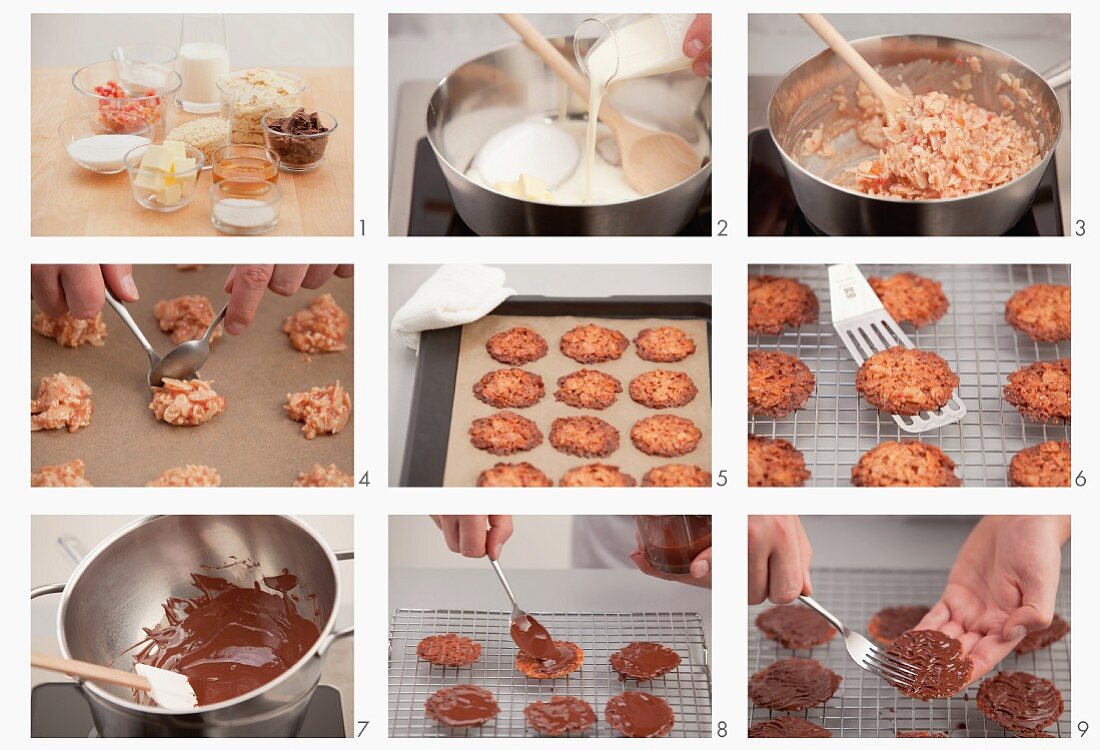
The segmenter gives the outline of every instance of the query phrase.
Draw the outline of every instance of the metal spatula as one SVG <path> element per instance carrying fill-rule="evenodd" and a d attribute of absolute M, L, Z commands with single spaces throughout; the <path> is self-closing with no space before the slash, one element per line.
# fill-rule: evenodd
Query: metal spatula
<path fill-rule="evenodd" d="M 831 309 L 834 328 L 856 363 L 860 365 L 873 354 L 897 345 L 914 350 L 915 345 L 887 312 L 857 266 L 853 264 L 836 264 L 829 267 Z M 960 421 L 967 413 L 966 407 L 960 399 L 956 389 L 947 405 L 934 412 L 922 412 L 916 416 L 892 415 L 901 430 L 911 433 L 922 433 Z"/>

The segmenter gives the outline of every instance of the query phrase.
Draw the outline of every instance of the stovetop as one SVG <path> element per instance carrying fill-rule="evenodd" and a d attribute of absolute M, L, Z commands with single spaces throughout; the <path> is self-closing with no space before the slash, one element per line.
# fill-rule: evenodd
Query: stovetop
<path fill-rule="evenodd" d="M 90 710 L 79 686 L 71 682 L 51 682 L 39 684 L 32 689 L 31 704 L 31 737 L 67 737 L 79 738 L 96 737 Z M 310 701 L 302 729 L 298 738 L 345 737 L 340 691 L 332 686 L 320 684 L 315 691 Z"/>
<path fill-rule="evenodd" d="M 784 171 L 779 151 L 767 130 L 757 130 L 749 133 L 748 168 L 748 235 L 753 236 L 811 236 L 821 234 L 806 218 L 798 206 Z M 1033 202 L 1021 219 L 1004 236 L 1061 236 L 1065 234 L 1061 216 L 1056 157 L 1052 157 L 1043 176 Z"/>
<path fill-rule="evenodd" d="M 398 97 L 398 110 L 391 139 L 391 178 L 389 236 L 472 236 L 476 235 L 457 214 L 443 173 L 427 140 L 425 116 L 426 105 L 436 85 L 425 81 L 402 84 Z M 709 236 L 711 232 L 711 189 L 709 184 L 695 214 L 678 236 Z"/>

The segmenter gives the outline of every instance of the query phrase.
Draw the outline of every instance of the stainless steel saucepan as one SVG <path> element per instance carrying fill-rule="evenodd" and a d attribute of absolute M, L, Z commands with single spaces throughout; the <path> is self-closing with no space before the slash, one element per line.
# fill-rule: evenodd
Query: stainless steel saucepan
<path fill-rule="evenodd" d="M 1013 226 L 1029 208 L 1062 132 L 1062 114 L 1054 88 L 1069 82 L 1069 63 L 1059 66 L 1049 81 L 1010 55 L 987 46 L 954 38 L 920 35 L 889 35 L 854 40 L 851 44 L 896 87 L 903 80 L 915 94 L 938 90 L 956 94 L 955 84 L 968 74 L 975 103 L 997 113 L 1005 109 L 1005 96 L 1018 122 L 1034 131 L 1042 160 L 1024 175 L 997 188 L 957 198 L 904 200 L 871 196 L 833 182 L 862 159 L 872 158 L 878 152 L 863 144 L 851 133 L 836 140 L 836 156 L 803 155 L 802 146 L 808 134 L 820 124 L 828 126 L 852 114 L 858 77 L 828 49 L 803 62 L 786 75 L 773 94 L 768 111 L 769 127 L 800 209 L 815 228 L 827 235 L 1001 235 Z M 1019 80 L 1028 97 L 1014 96 L 1001 80 L 1004 73 Z M 845 112 L 838 111 L 838 87 L 848 104 Z M 974 56 L 980 60 L 980 73 L 972 70 L 967 61 Z"/>
<path fill-rule="evenodd" d="M 556 74 L 519 41 L 499 48 L 460 66 L 441 81 L 429 102 L 427 113 L 428 139 L 446 179 L 454 204 L 461 218 L 479 235 L 672 235 L 684 227 L 696 212 L 710 177 L 711 84 L 688 70 L 618 82 L 607 99 L 621 112 L 640 124 L 677 133 L 705 153 L 701 169 L 689 178 L 661 192 L 633 200 L 611 204 L 557 204 L 529 201 L 500 194 L 464 175 L 479 149 L 492 135 L 513 124 L 531 118 L 585 120 L 587 113 L 586 104 L 568 93 Z M 550 40 L 563 55 L 575 62 L 572 37 Z M 580 43 L 582 55 L 589 42 Z"/>
<path fill-rule="evenodd" d="M 237 698 L 183 712 L 137 704 L 128 689 L 81 682 L 98 734 L 103 737 L 293 737 L 299 732 L 311 697 L 319 679 L 325 654 L 335 640 L 351 635 L 352 629 L 335 630 L 335 618 L 340 599 L 340 580 L 337 561 L 351 559 L 352 551 L 334 553 L 322 538 L 300 520 L 286 516 L 183 516 L 150 516 L 125 527 L 99 545 L 83 559 L 67 583 L 40 587 L 31 591 L 31 599 L 46 594 L 61 594 L 56 627 L 62 656 L 100 664 L 122 666 L 123 654 L 146 636 L 143 629 L 162 621 L 162 605 L 168 596 L 193 597 L 190 573 L 224 562 L 229 555 L 262 563 L 260 570 L 277 574 L 285 567 L 300 578 L 300 596 L 313 595 L 323 620 L 318 641 L 291 669 L 265 685 Z M 252 585 L 257 571 L 236 564 L 213 573 L 240 585 Z"/>

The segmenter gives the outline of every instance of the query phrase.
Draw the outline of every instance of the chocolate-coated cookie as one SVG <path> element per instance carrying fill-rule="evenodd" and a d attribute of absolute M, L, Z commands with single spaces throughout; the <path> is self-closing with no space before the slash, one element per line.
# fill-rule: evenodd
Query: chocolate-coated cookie
<path fill-rule="evenodd" d="M 824 618 L 806 607 L 797 605 L 771 607 L 758 615 L 755 621 L 756 626 L 770 639 L 776 641 L 788 649 L 808 649 L 824 644 L 833 638 L 837 632 Z"/>
<path fill-rule="evenodd" d="M 832 698 L 841 683 L 842 678 L 813 659 L 805 658 L 790 658 L 780 660 L 757 672 L 750 678 L 748 688 L 749 696 L 755 706 L 780 711 L 798 711 L 822 704 Z"/>
<path fill-rule="evenodd" d="M 751 725 L 748 730 L 748 737 L 769 738 L 781 738 L 785 737 L 800 738 L 825 738 L 832 737 L 832 732 L 819 725 L 802 718 L 780 715 L 766 721 L 758 722 Z"/>
<path fill-rule="evenodd" d="M 1028 633 L 1015 648 L 1015 654 L 1020 655 L 1033 652 L 1047 647 L 1063 638 L 1070 631 L 1069 624 L 1055 612 L 1051 623 L 1048 627 L 1041 630 Z"/>
<path fill-rule="evenodd" d="M 977 698 L 977 707 L 989 718 L 1007 730 L 1027 735 L 1035 735 L 1058 720 L 1064 710 L 1064 703 L 1061 693 L 1051 681 L 1023 672 L 1001 672 L 993 677 L 986 679 L 979 688 Z"/>
<path fill-rule="evenodd" d="M 557 660 L 549 660 L 541 661 L 521 651 L 517 651 L 515 662 L 516 669 L 527 677 L 534 679 L 555 679 L 564 677 L 579 669 L 584 663 L 584 652 L 576 643 L 565 641 L 554 641 L 554 645 L 566 656 Z"/>
<path fill-rule="evenodd" d="M 875 640 L 887 646 L 903 633 L 915 628 L 929 611 L 929 607 L 922 605 L 907 605 L 885 608 L 875 613 L 871 618 L 868 624 L 868 631 Z"/>
<path fill-rule="evenodd" d="M 492 693 L 488 690 L 477 686 L 464 684 L 440 689 L 431 695 L 425 703 L 425 712 L 428 717 L 446 726 L 453 727 L 475 727 L 483 725 L 499 714 L 500 709 Z"/>
<path fill-rule="evenodd" d="M 620 732 L 624 737 L 635 738 L 662 737 L 668 734 L 675 724 L 675 715 L 668 703 L 663 698 L 641 691 L 625 691 L 609 698 L 605 706 L 605 719 L 608 724 Z"/>
<path fill-rule="evenodd" d="M 584 733 L 596 723 L 596 717 L 591 705 L 586 701 L 577 697 L 562 695 L 552 695 L 548 701 L 539 700 L 529 704 L 524 709 L 524 715 L 530 728 L 540 735 L 555 737 L 570 733 Z"/>
<path fill-rule="evenodd" d="M 913 667 L 917 672 L 910 685 L 894 684 L 895 688 L 901 693 L 925 701 L 934 698 L 950 697 L 959 693 L 969 684 L 973 670 L 973 664 L 969 657 L 963 655 L 961 642 L 938 631 L 930 630 L 910 630 L 899 635 L 887 648 L 887 654 Z"/>

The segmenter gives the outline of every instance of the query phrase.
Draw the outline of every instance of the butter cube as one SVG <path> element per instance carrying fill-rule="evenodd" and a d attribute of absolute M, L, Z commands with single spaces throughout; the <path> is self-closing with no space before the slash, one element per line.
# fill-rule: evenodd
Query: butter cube
<path fill-rule="evenodd" d="M 526 174 L 521 174 L 519 181 L 519 193 L 528 200 L 547 201 L 552 201 L 552 194 L 546 188 L 544 181 L 536 177 Z"/>
<path fill-rule="evenodd" d="M 156 196 L 156 202 L 163 206 L 170 206 L 180 202 L 182 195 L 182 184 L 177 180 L 166 180 L 161 189 Z"/>
<path fill-rule="evenodd" d="M 154 170 L 141 168 L 134 180 L 134 184 L 138 187 L 153 191 L 159 191 L 163 182 L 163 176 Z"/>
<path fill-rule="evenodd" d="M 148 146 L 142 158 L 140 166 L 142 170 L 151 169 L 163 172 L 169 172 L 173 159 L 172 154 L 166 146 L 161 144 L 154 144 Z"/>
<path fill-rule="evenodd" d="M 187 156 L 186 145 L 183 141 L 165 140 L 162 145 L 167 149 L 174 159 L 185 159 Z"/>
<path fill-rule="evenodd" d="M 197 159 L 187 158 L 184 158 L 173 161 L 171 173 L 175 174 L 187 172 L 194 169 L 197 163 Z M 186 182 L 192 182 L 196 179 L 197 173 L 193 171 L 178 178 Z"/>

